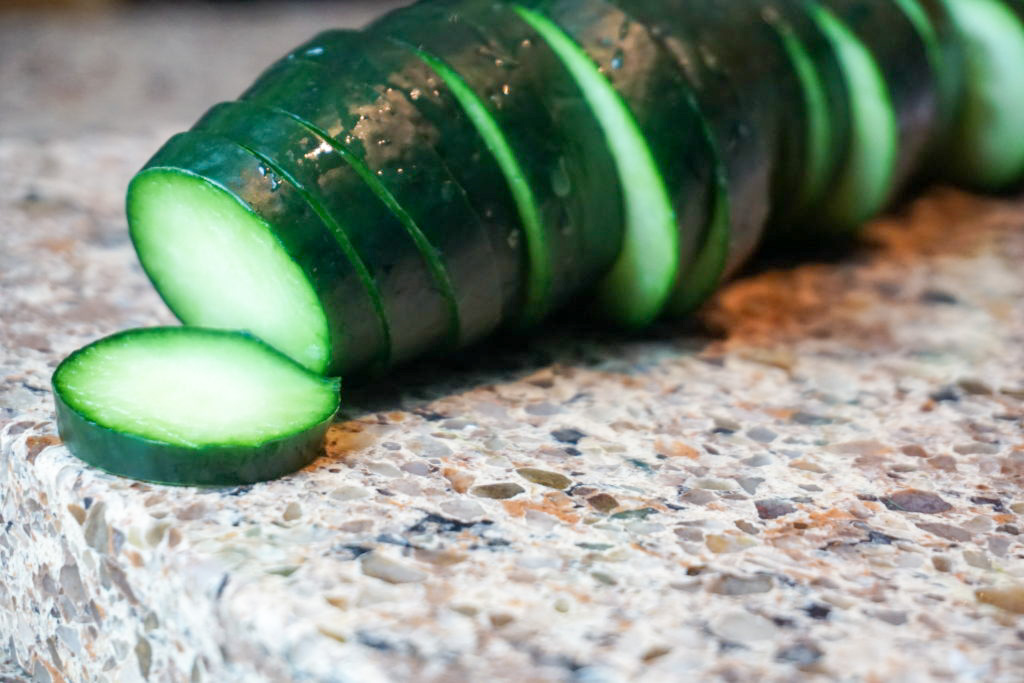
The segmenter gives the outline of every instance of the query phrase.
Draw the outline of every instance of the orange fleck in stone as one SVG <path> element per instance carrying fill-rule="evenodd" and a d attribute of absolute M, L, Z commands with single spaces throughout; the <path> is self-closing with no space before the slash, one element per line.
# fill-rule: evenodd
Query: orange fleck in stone
<path fill-rule="evenodd" d="M 455 491 L 461 494 L 466 492 L 475 480 L 474 476 L 453 467 L 445 467 L 442 472 L 443 476 L 449 481 Z"/>
<path fill-rule="evenodd" d="M 657 439 L 655 446 L 658 452 L 673 457 L 679 457 L 691 459 L 698 459 L 701 454 L 698 450 L 681 441 L 671 441 L 663 439 Z"/>
<path fill-rule="evenodd" d="M 33 463 L 39 454 L 45 449 L 51 446 L 61 443 L 60 439 L 56 436 L 52 435 L 45 435 L 43 436 L 31 436 L 27 437 L 26 442 L 28 449 L 26 457 L 29 463 Z"/>
<path fill-rule="evenodd" d="M 1007 611 L 1018 614 L 1024 614 L 1024 585 L 1014 585 L 1012 586 L 997 588 L 987 588 L 979 589 L 974 593 L 979 602 L 995 606 Z"/>

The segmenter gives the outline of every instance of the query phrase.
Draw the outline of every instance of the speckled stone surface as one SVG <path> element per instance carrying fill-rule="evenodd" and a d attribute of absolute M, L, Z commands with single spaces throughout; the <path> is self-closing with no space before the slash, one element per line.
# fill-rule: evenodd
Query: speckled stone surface
<path fill-rule="evenodd" d="M 722 680 L 1021 681 L 1024 656 L 1024 200 L 994 200 L 939 189 L 869 228 L 862 243 L 839 257 L 767 262 L 731 285 L 692 322 L 628 339 L 573 325 L 554 326 L 528 341 L 509 338 L 443 363 L 402 369 L 375 387 L 347 388 L 344 418 L 331 430 L 325 456 L 306 470 L 278 482 L 226 490 L 173 489 L 117 479 L 76 462 L 56 439 L 47 379 L 58 361 L 76 347 L 122 328 L 171 321 L 134 262 L 120 209 L 126 181 L 166 134 L 189 123 L 153 116 L 151 129 L 94 122 L 43 134 L 26 113 L 22 130 L 7 120 L 0 134 L 0 657 L 0 680 L 25 673 L 38 681 Z M 180 58 L 191 72 L 238 47 L 222 40 Z M 123 95 L 137 117 L 159 111 L 162 100 Z M 315 18 L 291 9 L 287 20 L 265 15 L 260 21 L 313 28 Z M 53 29 L 69 47 L 89 29 L 66 25 Z M 138 18 L 108 21 L 125 37 Z M 186 17 L 169 35 L 207 21 Z M 119 47 L 143 50 L 142 40 Z"/>

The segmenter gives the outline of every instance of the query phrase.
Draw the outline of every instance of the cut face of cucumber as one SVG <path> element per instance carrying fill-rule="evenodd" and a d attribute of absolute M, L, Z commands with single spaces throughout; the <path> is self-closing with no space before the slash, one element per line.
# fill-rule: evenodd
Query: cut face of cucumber
<path fill-rule="evenodd" d="M 1001 0 L 947 0 L 964 44 L 966 65 L 964 104 L 951 147 L 952 174 L 955 180 L 970 186 L 992 190 L 1004 189 L 1019 180 L 1024 172 L 1024 45 L 1024 6 L 1017 14 Z"/>
<path fill-rule="evenodd" d="M 61 438 L 77 457 L 114 474 L 163 483 L 205 485 L 226 485 L 248 483 L 281 476 L 309 463 L 321 450 L 324 433 L 339 405 L 338 382 L 319 377 L 253 337 L 240 333 L 194 328 L 154 328 L 124 332 L 91 344 L 68 357 L 58 368 L 53 379 Z"/>
<path fill-rule="evenodd" d="M 278 241 L 269 225 L 227 192 L 204 179 L 181 170 L 153 169 L 140 173 L 131 183 L 128 205 L 132 237 L 144 268 L 171 308 L 182 321 L 191 325 L 248 330 L 317 373 L 326 371 L 331 356 L 327 317 L 311 282 Z"/>
<path fill-rule="evenodd" d="M 617 167 L 623 190 L 626 209 L 624 238 L 619 257 L 598 288 L 599 305 L 602 311 L 620 325 L 636 327 L 648 324 L 661 312 L 675 282 L 679 268 L 678 235 L 672 201 L 650 149 L 627 105 L 582 49 L 554 23 L 544 15 L 518 5 L 516 12 L 541 35 L 577 81 L 584 96 L 605 133 Z"/>
<path fill-rule="evenodd" d="M 899 141 L 899 127 L 887 85 L 877 62 L 862 41 L 831 11 L 816 3 L 810 3 L 809 10 L 831 42 L 839 58 L 850 95 L 850 140 L 845 161 L 841 166 L 838 177 L 826 193 L 821 212 L 827 226 L 840 231 L 853 230 L 882 209 L 888 201 L 892 188 Z"/>

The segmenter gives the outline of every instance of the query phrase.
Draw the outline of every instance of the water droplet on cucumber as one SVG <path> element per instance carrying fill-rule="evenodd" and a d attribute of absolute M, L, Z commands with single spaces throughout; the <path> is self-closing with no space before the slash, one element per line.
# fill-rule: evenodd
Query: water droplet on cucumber
<path fill-rule="evenodd" d="M 563 198 L 568 197 L 572 190 L 571 179 L 567 170 L 565 157 L 560 157 L 558 162 L 552 169 L 550 177 L 552 188 L 556 196 Z"/>

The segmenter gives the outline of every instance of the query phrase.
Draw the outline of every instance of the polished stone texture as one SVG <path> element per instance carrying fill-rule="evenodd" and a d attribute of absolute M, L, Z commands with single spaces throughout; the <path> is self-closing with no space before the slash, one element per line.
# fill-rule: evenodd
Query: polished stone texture
<path fill-rule="evenodd" d="M 561 323 L 525 340 L 503 339 L 449 361 L 400 369 L 374 387 L 346 387 L 344 419 L 331 429 L 326 455 L 303 472 L 273 483 L 222 490 L 174 489 L 118 479 L 80 464 L 55 437 L 49 375 L 68 351 L 120 329 L 172 321 L 133 260 L 121 208 L 126 181 L 168 134 L 187 125 L 209 102 L 234 95 L 268 61 L 321 26 L 339 24 L 338 9 L 315 6 L 261 12 L 221 37 L 217 24 L 230 16 L 198 10 L 52 23 L 0 20 L 0 289 L 0 659 L 0 681 L 20 670 L 40 681 L 418 680 L 660 680 L 787 681 L 814 674 L 825 680 L 1020 680 L 1024 650 L 1024 202 L 935 190 L 870 227 L 859 245 L 840 254 L 769 257 L 724 290 L 694 321 L 630 338 Z"/>

